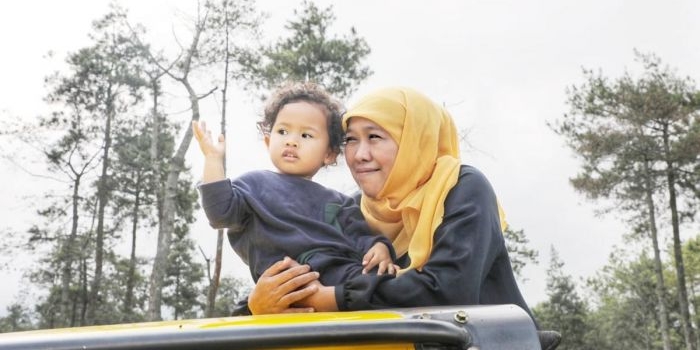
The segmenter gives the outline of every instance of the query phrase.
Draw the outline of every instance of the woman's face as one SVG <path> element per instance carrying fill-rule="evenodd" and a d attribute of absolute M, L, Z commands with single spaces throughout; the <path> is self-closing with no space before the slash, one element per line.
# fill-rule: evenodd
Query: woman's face
<path fill-rule="evenodd" d="M 393 140 L 388 132 L 378 125 L 368 119 L 360 117 L 352 117 L 347 122 L 345 154 L 346 160 L 354 179 L 364 194 L 374 199 L 383 187 L 392 169 L 398 150 L 398 144 Z"/>

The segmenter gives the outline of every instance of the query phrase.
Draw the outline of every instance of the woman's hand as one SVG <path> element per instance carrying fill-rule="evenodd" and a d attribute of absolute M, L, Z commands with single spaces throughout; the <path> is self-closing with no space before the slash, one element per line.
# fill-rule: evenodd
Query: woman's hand
<path fill-rule="evenodd" d="M 297 306 L 306 306 L 317 312 L 329 312 L 338 311 L 338 308 L 335 297 L 335 287 L 329 286 L 324 286 L 317 280 L 310 283 L 310 285 L 317 287 L 316 292 L 295 304 Z"/>
<path fill-rule="evenodd" d="M 248 300 L 248 306 L 253 315 L 279 313 L 306 312 L 314 312 L 314 307 L 293 307 L 293 304 L 298 302 L 312 295 L 317 292 L 320 284 L 311 282 L 317 281 L 319 274 L 310 270 L 309 265 L 301 265 L 291 258 L 286 257 L 274 264 L 263 273 L 259 279 L 250 294 Z"/>

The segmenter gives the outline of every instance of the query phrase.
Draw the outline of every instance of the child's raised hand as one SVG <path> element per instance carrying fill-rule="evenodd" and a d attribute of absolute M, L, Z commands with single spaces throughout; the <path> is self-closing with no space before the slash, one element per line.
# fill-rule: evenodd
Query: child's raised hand
<path fill-rule="evenodd" d="M 223 135 L 219 135 L 216 142 L 212 139 L 211 131 L 207 129 L 206 122 L 204 121 L 192 121 L 192 126 L 193 134 L 199 145 L 200 149 L 205 157 L 210 157 L 223 159 L 225 154 L 225 139 Z"/>
<path fill-rule="evenodd" d="M 397 270 L 397 266 L 393 264 L 388 247 L 384 243 L 377 242 L 370 248 L 364 256 L 362 261 L 363 269 L 363 274 L 371 270 L 375 267 L 378 267 L 377 274 L 381 275 L 386 272 L 390 274 L 395 274 Z"/>

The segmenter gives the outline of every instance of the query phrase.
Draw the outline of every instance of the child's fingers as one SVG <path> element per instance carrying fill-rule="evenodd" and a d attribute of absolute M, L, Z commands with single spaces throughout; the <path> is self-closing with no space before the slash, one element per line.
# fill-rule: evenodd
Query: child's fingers
<path fill-rule="evenodd" d="M 374 253 L 370 251 L 370 252 L 366 253 L 364 257 L 362 262 L 363 268 L 362 273 L 365 274 L 370 270 L 374 268 L 377 264 L 377 261 L 376 256 Z"/>
<path fill-rule="evenodd" d="M 379 262 L 378 266 L 377 275 L 381 275 L 385 273 L 391 274 L 395 274 L 398 269 L 398 266 L 392 263 L 390 259 L 386 259 Z"/>
<path fill-rule="evenodd" d="M 374 254 L 364 267 L 363 272 L 364 273 L 366 273 L 376 267 L 378 267 L 378 274 L 383 274 L 386 270 L 387 269 L 386 264 L 391 261 L 390 260 L 386 258 L 382 257 L 382 255 L 378 254 Z"/>
<path fill-rule="evenodd" d="M 202 139 L 201 138 L 201 129 L 198 122 L 196 121 L 192 121 L 192 129 L 194 137 L 198 140 Z"/>
<path fill-rule="evenodd" d="M 373 251 L 371 250 L 370 249 L 363 257 L 362 264 L 363 266 L 367 266 L 374 257 L 375 255 Z"/>

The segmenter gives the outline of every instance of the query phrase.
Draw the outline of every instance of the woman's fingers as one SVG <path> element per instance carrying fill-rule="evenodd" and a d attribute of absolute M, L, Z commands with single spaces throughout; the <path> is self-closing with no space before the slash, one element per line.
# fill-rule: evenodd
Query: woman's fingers
<path fill-rule="evenodd" d="M 282 260 L 278 261 L 264 271 L 260 278 L 274 276 L 287 269 L 292 266 L 291 262 L 294 261 L 290 258 L 286 257 Z"/>
<path fill-rule="evenodd" d="M 313 294 L 317 290 L 316 286 L 307 285 L 318 278 L 318 272 L 310 272 L 309 265 L 299 265 L 296 261 L 286 258 L 275 263 L 262 274 L 249 297 L 249 307 L 253 314 L 262 314 L 286 312 L 309 312 L 314 310 L 307 308 L 292 308 L 291 305 Z"/>
<path fill-rule="evenodd" d="M 315 285 L 307 285 L 304 287 L 285 294 L 280 300 L 280 304 L 288 305 L 287 309 L 288 308 L 295 309 L 290 307 L 288 307 L 312 295 L 318 291 L 318 287 Z M 312 312 L 315 310 L 310 307 L 306 308 L 298 308 L 308 311 L 290 311 L 293 312 Z M 304 277 L 308 275 L 314 275 L 318 273 L 311 273 L 298 277 Z M 318 277 L 312 276 L 311 281 L 315 280 Z"/>

